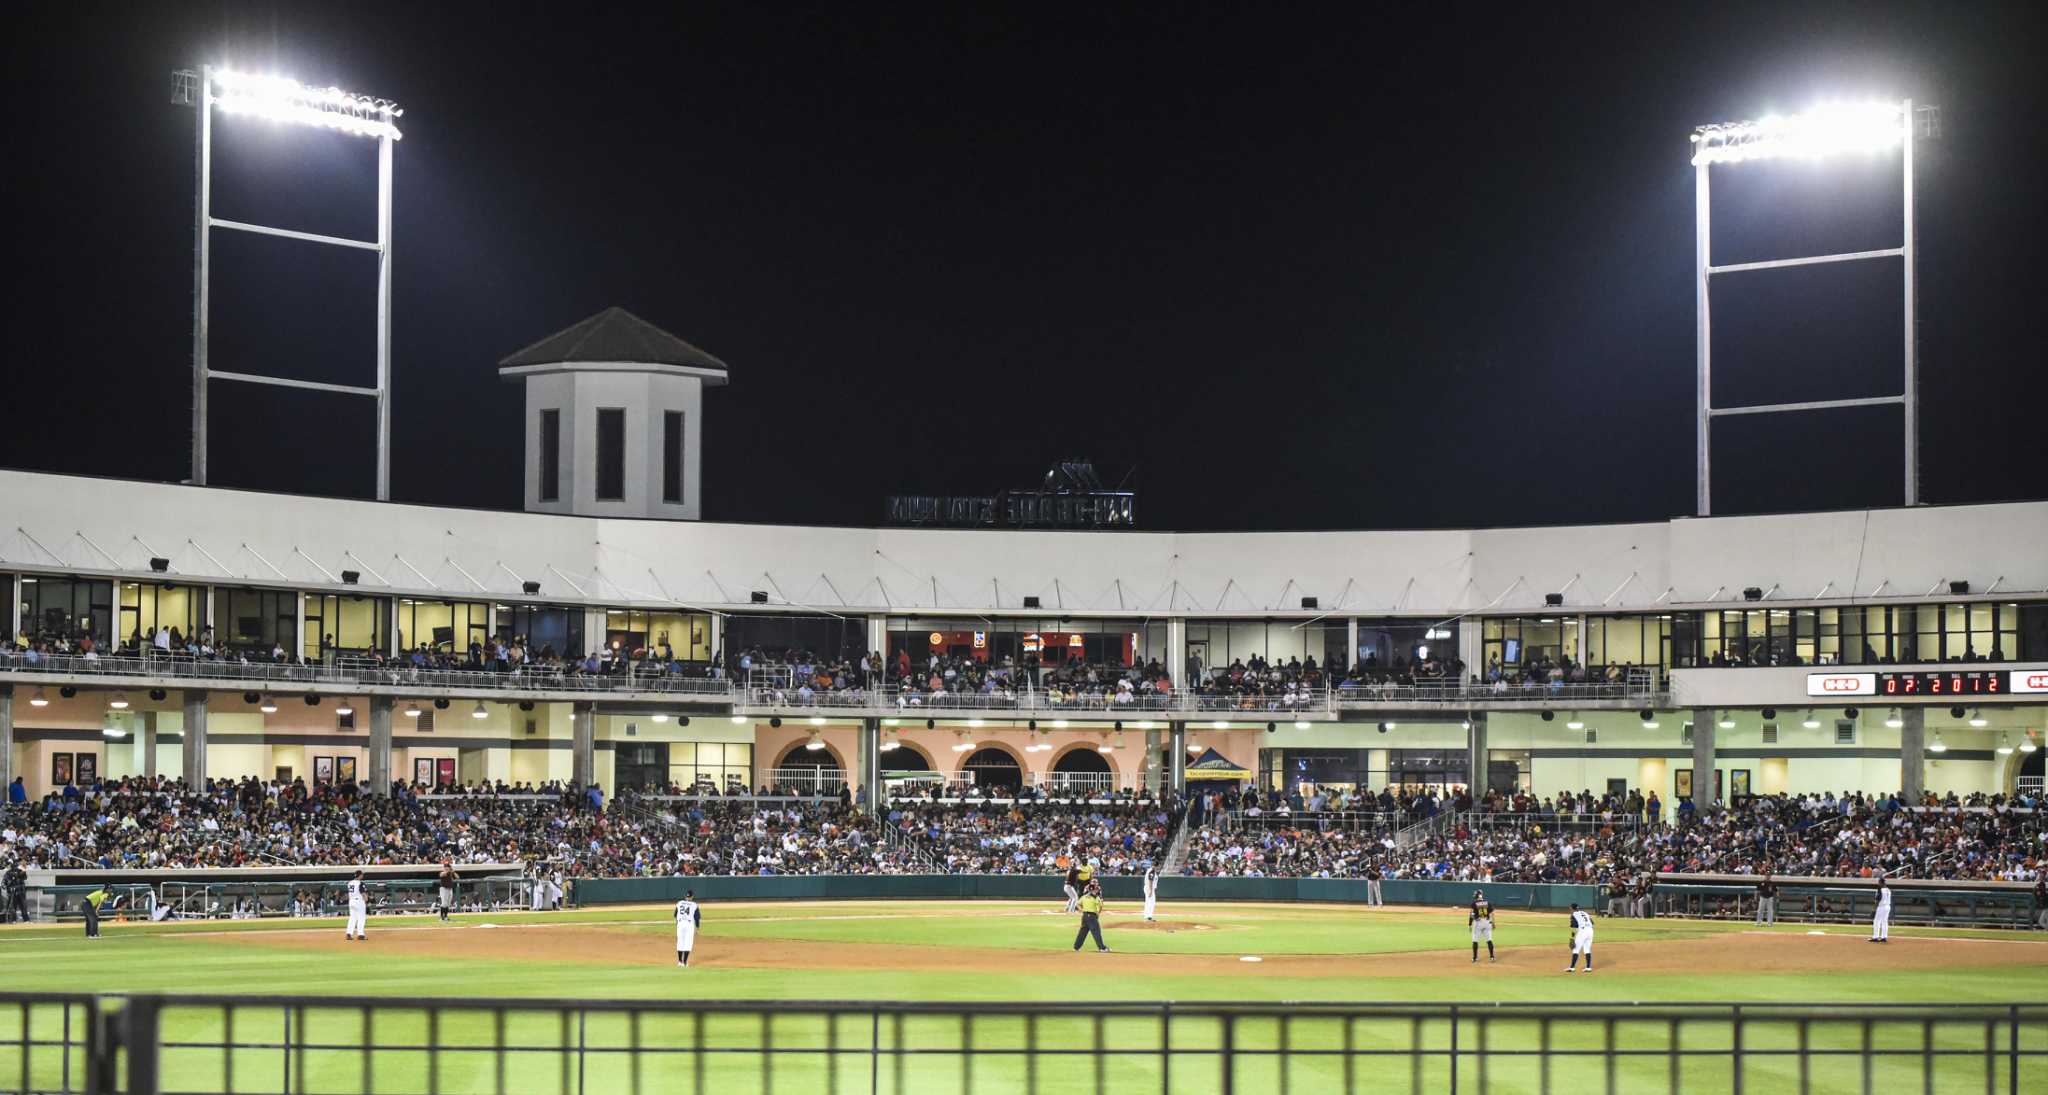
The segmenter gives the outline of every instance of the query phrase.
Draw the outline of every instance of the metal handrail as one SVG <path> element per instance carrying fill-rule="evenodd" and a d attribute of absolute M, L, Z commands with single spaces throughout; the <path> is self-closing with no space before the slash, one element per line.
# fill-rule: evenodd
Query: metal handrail
<path fill-rule="evenodd" d="M 363 686 L 430 693 L 440 691 L 527 693 L 654 693 L 712 701 L 730 701 L 734 691 L 730 682 L 720 679 L 642 673 L 631 668 L 613 673 L 585 673 L 569 667 L 529 667 L 512 672 L 419 668 L 401 661 L 379 663 L 371 659 L 339 658 L 327 663 L 270 662 L 233 658 L 200 659 L 189 654 L 161 654 L 147 657 L 22 653 L 0 654 L 0 674 L 93 678 L 130 677 L 262 690 L 323 686 Z"/>
<path fill-rule="evenodd" d="M 1660 701 L 1669 694 L 1665 686 L 1654 683 L 1647 686 L 1626 682 L 1543 682 L 1507 683 L 1498 689 L 1492 681 L 1422 681 L 1411 683 L 1388 680 L 1357 683 L 1352 687 L 1339 686 L 1333 694 L 1337 709 L 1394 702 L 1460 702 L 1516 700 L 1522 701 L 1551 700 L 1567 701 L 1610 700 Z"/>
<path fill-rule="evenodd" d="M 1077 701 L 1054 700 L 1044 691 L 1035 690 L 1001 693 L 931 693 L 891 686 L 873 688 L 819 691 L 755 686 L 737 691 L 734 702 L 745 709 L 802 712 L 855 711 L 900 715 L 924 712 L 982 712 L 1000 714 L 1027 713 L 1051 719 L 1069 715 L 1120 716 L 1135 719 L 1174 713 L 1228 715 L 1273 719 L 1302 715 L 1329 715 L 1332 711 L 1328 689 L 1298 690 L 1296 702 L 1289 706 L 1281 696 L 1258 696 L 1179 690 L 1163 693 L 1152 690 L 1135 690 L 1127 703 L 1092 695 Z"/>

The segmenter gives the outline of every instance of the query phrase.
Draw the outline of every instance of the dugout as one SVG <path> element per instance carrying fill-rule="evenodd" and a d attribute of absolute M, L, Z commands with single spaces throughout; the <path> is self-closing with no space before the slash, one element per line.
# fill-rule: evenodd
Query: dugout
<path fill-rule="evenodd" d="M 2031 883 L 1986 881 L 1889 879 L 1893 894 L 1891 924 L 1898 925 L 2031 929 L 2037 925 Z M 1824 924 L 1870 923 L 1874 915 L 1878 892 L 1874 879 L 1803 876 L 1773 876 L 1779 888 L 1777 915 L 1779 921 Z M 1652 890 L 1655 914 L 1713 919 L 1750 920 L 1756 916 L 1758 875 L 1658 874 Z"/>
<path fill-rule="evenodd" d="M 339 916 L 347 913 L 346 884 L 358 868 L 354 866 L 114 870 L 67 869 L 29 872 L 26 895 L 32 920 L 81 920 L 83 896 L 104 886 L 118 905 L 118 917 L 148 920 L 152 894 L 171 907 L 174 919 L 236 918 L 239 908 L 244 918 L 291 916 L 296 897 L 310 897 L 312 916 Z M 436 907 L 439 864 L 363 866 L 371 914 L 425 913 Z M 532 885 L 516 864 L 469 864 L 455 866 L 458 909 L 528 908 Z"/>

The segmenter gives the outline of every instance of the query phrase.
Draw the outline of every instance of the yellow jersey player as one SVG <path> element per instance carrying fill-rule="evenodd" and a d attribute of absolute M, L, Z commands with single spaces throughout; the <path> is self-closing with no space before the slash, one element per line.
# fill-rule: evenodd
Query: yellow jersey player
<path fill-rule="evenodd" d="M 1477 964 L 1480 941 L 1485 941 L 1488 962 L 1497 961 L 1493 939 L 1493 918 L 1494 910 L 1481 891 L 1475 890 L 1468 918 L 1472 947 L 1472 963 Z"/>

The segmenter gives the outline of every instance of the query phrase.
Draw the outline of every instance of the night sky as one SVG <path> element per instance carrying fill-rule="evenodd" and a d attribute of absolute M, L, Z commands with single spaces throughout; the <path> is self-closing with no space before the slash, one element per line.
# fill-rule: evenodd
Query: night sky
<path fill-rule="evenodd" d="M 1044 6 L 915 12 L 878 5 L 372 5 L 60 3 L 13 8 L 7 49 L 11 266 L 6 465 L 175 481 L 188 474 L 194 111 L 170 105 L 171 70 L 211 60 L 394 98 L 408 107 L 396 160 L 394 497 L 412 502 L 518 508 L 522 395 L 494 373 L 498 358 L 608 305 L 622 305 L 727 360 L 733 384 L 707 395 L 707 518 L 872 526 L 888 493 L 983 493 L 1031 484 L 1052 461 L 1084 457 L 1136 488 L 1143 528 L 1383 528 L 1661 519 L 1693 509 L 1693 126 L 1840 99 L 1908 97 L 1942 106 L 1943 140 L 1919 147 L 1923 500 L 1950 503 L 2044 496 L 2040 409 L 2048 392 L 2046 17 L 2040 4 L 1798 5 L 1461 10 L 1354 6 L 1343 23 L 1297 19 L 1270 5 Z M 1717 368 L 1724 403 L 1878 395 L 1899 390 L 1898 263 L 1772 274 L 1716 294 Z M 365 384 L 373 380 L 371 255 L 216 232 L 214 367 Z M 1717 431 L 1717 511 L 1896 505 L 1900 460 L 1897 408 L 1727 420 Z M 1718 170 L 1716 253 L 1726 259 L 1897 245 L 1896 158 Z M 215 484 L 367 496 L 374 480 L 370 400 L 215 383 Z M 215 215 L 346 235 L 373 232 L 373 142 L 231 120 L 220 125 Z"/>

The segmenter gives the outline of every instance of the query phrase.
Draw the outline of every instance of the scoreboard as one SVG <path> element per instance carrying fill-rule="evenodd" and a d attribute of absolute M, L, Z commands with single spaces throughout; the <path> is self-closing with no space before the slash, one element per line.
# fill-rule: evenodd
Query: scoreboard
<path fill-rule="evenodd" d="M 1807 680 L 1807 695 L 1814 697 L 1873 697 L 1895 699 L 2004 696 L 2011 694 L 2048 694 L 2048 670 L 1954 670 L 1939 670 L 1809 673 Z"/>

